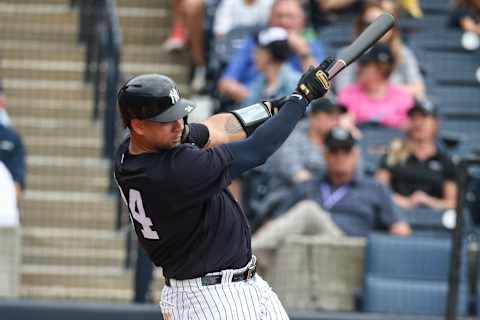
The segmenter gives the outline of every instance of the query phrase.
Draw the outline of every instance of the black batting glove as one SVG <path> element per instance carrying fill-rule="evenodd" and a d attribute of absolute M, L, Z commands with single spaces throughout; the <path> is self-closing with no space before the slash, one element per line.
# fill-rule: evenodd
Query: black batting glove
<path fill-rule="evenodd" d="M 308 70 L 304 72 L 297 85 L 296 92 L 300 93 L 308 102 L 322 97 L 326 94 L 330 87 L 330 83 L 328 73 L 327 71 L 329 68 L 336 60 L 332 57 L 327 57 L 319 66 L 315 67 L 311 66 Z"/>

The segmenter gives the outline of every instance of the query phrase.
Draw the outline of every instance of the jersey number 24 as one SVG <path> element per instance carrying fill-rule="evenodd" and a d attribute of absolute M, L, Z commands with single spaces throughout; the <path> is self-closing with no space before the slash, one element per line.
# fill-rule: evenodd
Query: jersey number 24
<path fill-rule="evenodd" d="M 143 237 L 147 239 L 158 240 L 159 237 L 157 232 L 151 228 L 153 225 L 151 219 L 147 217 L 144 208 L 140 191 L 133 189 L 129 189 L 129 206 L 130 212 L 132 216 L 136 221 L 142 225 L 142 229 L 141 229 Z"/>

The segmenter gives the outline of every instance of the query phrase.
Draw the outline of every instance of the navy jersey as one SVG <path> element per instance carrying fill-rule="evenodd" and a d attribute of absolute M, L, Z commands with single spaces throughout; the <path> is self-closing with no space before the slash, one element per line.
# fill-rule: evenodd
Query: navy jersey
<path fill-rule="evenodd" d="M 128 152 L 129 138 L 120 145 L 116 155 L 114 172 L 123 198 L 129 208 L 130 216 L 140 243 L 154 263 L 162 268 L 166 277 L 180 280 L 198 277 L 210 272 L 242 267 L 248 263 L 251 257 L 250 229 L 244 214 L 236 201 L 226 188 L 231 182 L 229 168 L 233 157 L 226 147 L 220 146 L 208 149 L 201 149 L 191 144 L 182 144 L 172 149 L 138 155 L 132 155 Z"/>

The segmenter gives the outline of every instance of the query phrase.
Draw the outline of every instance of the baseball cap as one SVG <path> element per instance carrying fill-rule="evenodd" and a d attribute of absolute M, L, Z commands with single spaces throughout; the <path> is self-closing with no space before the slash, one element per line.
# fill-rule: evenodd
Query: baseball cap
<path fill-rule="evenodd" d="M 341 113 L 345 113 L 349 110 L 343 105 L 338 103 L 334 103 L 331 99 L 327 98 L 320 98 L 313 100 L 310 104 L 310 111 L 311 113 L 322 112 L 326 112 L 328 113 L 335 110 L 335 111 L 339 111 Z"/>
<path fill-rule="evenodd" d="M 419 112 L 423 114 L 428 116 L 437 117 L 438 115 L 437 109 L 434 103 L 429 99 L 425 98 L 426 99 L 416 99 L 415 104 L 408 110 L 407 115 L 411 118 L 415 112 Z"/>
<path fill-rule="evenodd" d="M 394 58 L 392 53 L 390 49 L 387 45 L 380 43 L 379 43 L 375 45 L 361 57 L 358 61 L 359 64 L 364 65 L 371 62 L 377 62 L 384 63 L 389 65 L 393 65 L 394 63 Z"/>
<path fill-rule="evenodd" d="M 288 41 L 288 33 L 286 29 L 279 27 L 270 27 L 260 31 L 257 35 L 256 40 L 258 46 L 267 50 L 276 60 L 283 61 L 287 59 L 290 56 L 291 52 Z"/>
<path fill-rule="evenodd" d="M 342 149 L 350 149 L 357 144 L 357 140 L 352 136 L 351 132 L 341 127 L 335 127 L 330 130 L 327 134 L 325 140 L 325 146 L 329 149 L 341 148 Z"/>

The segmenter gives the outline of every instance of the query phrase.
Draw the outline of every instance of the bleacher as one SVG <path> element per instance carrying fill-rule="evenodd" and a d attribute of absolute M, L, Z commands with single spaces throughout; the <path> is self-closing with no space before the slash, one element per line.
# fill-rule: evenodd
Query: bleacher
<path fill-rule="evenodd" d="M 95 91 L 92 84 L 84 81 L 86 45 L 78 43 L 79 15 L 74 0 L 0 0 L 0 40 L 1 74 L 8 101 L 8 111 L 26 143 L 28 154 L 28 186 L 21 203 L 22 221 L 20 251 L 14 237 L 0 229 L 0 238 L 13 245 L 14 252 L 0 249 L 0 261 L 5 256 L 10 264 L 0 263 L 0 296 L 37 300 L 74 301 L 101 303 L 130 303 L 133 295 L 133 271 L 126 263 L 134 252 L 126 251 L 129 229 L 125 223 L 118 229 L 116 198 L 111 191 L 110 160 L 103 155 L 103 124 L 101 120 L 92 121 Z M 384 260 L 400 242 L 377 251 L 375 240 L 382 241 L 380 237 L 371 239 L 347 239 L 340 243 L 312 237 L 291 237 L 281 250 L 270 274 L 266 276 L 288 310 L 299 312 L 320 311 L 318 319 L 367 319 L 359 312 L 441 315 L 445 305 L 437 305 L 434 296 L 445 299 L 448 286 L 447 277 L 448 269 L 440 269 L 436 284 L 421 282 L 430 269 L 418 269 L 419 274 L 384 274 L 382 267 L 390 270 L 403 261 L 417 262 L 425 250 L 425 241 L 416 239 L 416 256 L 407 251 L 401 260 Z M 449 5 L 443 0 L 422 0 L 425 17 L 419 20 L 403 16 L 400 26 L 405 32 L 405 40 L 415 52 L 425 73 L 427 92 L 439 106 L 442 136 L 455 140 L 449 151 L 460 157 L 480 148 L 480 88 L 477 70 L 480 66 L 480 51 L 465 51 L 461 45 L 461 32 L 448 26 Z M 169 55 L 161 45 L 168 33 L 169 11 L 167 1 L 141 0 L 117 0 L 117 10 L 123 36 L 121 68 L 125 75 L 155 72 L 166 74 L 176 80 L 183 94 L 188 93 L 188 59 L 185 54 Z M 480 268 L 476 244 L 469 243 L 461 271 L 461 286 L 458 310 L 462 316 L 480 307 L 480 294 L 476 294 Z M 364 139 L 361 144 L 366 158 L 366 170 L 370 175 L 391 138 L 402 135 L 398 131 L 364 127 Z M 333 54 L 351 41 L 353 14 L 341 16 L 338 22 L 320 30 L 319 37 Z M 451 252 L 443 237 L 439 261 L 428 259 L 425 263 L 447 267 Z M 156 270 L 153 287 L 154 301 L 158 301 L 163 281 L 160 270 Z M 408 288 L 410 295 L 406 297 L 397 296 L 404 276 L 410 280 L 420 280 Z M 3 269 L 20 280 L 5 284 L 1 275 Z M 215 48 L 228 59 L 230 52 L 220 46 Z M 375 315 L 369 318 L 385 319 L 390 316 Z M 409 299 L 416 300 L 407 308 L 401 302 L 408 303 Z M 21 252 L 21 265 L 16 259 Z M 386 268 L 381 262 L 391 263 Z M 101 108 L 100 119 L 104 116 Z"/>

